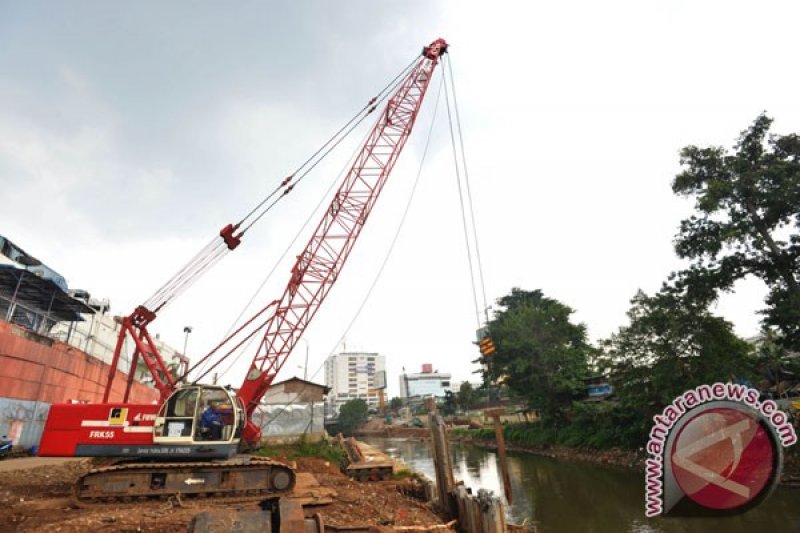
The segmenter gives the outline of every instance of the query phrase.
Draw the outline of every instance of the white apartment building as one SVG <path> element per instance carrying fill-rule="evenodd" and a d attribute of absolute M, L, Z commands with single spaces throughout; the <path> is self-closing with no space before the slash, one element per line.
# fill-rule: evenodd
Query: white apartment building
<path fill-rule="evenodd" d="M 385 373 L 385 357 L 377 353 L 357 352 L 344 352 L 327 357 L 325 363 L 325 384 L 331 389 L 328 395 L 329 414 L 338 413 L 339 406 L 351 399 L 360 398 L 366 400 L 370 409 L 377 409 L 379 405 L 379 394 L 376 388 L 379 384 L 379 376 Z"/>
<path fill-rule="evenodd" d="M 400 388 L 400 397 L 403 398 L 435 396 L 436 397 L 444 397 L 446 391 L 451 390 L 451 374 L 449 373 L 434 371 L 432 364 L 427 363 L 422 365 L 422 372 L 418 373 L 405 373 L 401 374 L 399 382 Z"/>

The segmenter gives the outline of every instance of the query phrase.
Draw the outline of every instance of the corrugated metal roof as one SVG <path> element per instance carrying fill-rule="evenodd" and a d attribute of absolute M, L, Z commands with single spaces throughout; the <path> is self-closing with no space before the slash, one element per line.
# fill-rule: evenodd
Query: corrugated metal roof
<path fill-rule="evenodd" d="M 25 269 L 17 268 L 11 265 L 0 264 L 0 295 L 8 300 L 14 299 L 21 304 L 44 314 L 48 312 L 51 319 L 59 321 L 82 321 L 81 313 L 93 314 L 94 310 L 83 302 L 71 297 L 65 292 L 53 280 L 41 278 Z"/>

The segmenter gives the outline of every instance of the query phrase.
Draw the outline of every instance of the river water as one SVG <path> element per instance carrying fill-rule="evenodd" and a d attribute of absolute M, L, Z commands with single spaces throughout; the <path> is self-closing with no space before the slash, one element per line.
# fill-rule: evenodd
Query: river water
<path fill-rule="evenodd" d="M 721 518 L 661 518 L 649 519 L 644 516 L 644 475 L 627 469 L 583 462 L 572 462 L 523 453 L 508 452 L 508 458 L 514 503 L 507 510 L 509 518 L 514 523 L 535 524 L 541 533 L 707 533 L 737 533 L 800 532 L 800 489 L 780 487 L 759 506 L 741 515 Z M 485 488 L 501 495 L 502 485 L 495 452 L 458 443 L 450 443 L 455 477 L 474 489 Z M 408 439 L 368 437 L 362 440 L 402 460 L 414 470 L 435 478 L 429 443 Z"/>

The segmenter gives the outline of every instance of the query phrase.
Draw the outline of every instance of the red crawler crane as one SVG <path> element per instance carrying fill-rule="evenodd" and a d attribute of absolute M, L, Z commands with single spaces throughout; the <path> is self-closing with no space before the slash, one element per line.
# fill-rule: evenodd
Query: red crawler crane
<path fill-rule="evenodd" d="M 183 385 L 170 374 L 146 328 L 160 310 L 200 272 L 238 244 L 246 229 L 240 231 L 240 224 L 228 225 L 194 260 L 144 304 L 124 319 L 110 371 L 103 404 L 60 404 L 52 405 L 39 448 L 40 455 L 59 456 L 115 457 L 153 460 L 148 462 L 125 463 L 91 472 L 80 479 L 75 493 L 80 500 L 88 500 L 175 493 L 207 493 L 221 494 L 257 491 L 278 495 L 294 486 L 294 473 L 288 467 L 271 461 L 232 455 L 258 444 L 262 432 L 251 416 L 337 279 L 410 133 L 435 69 L 448 44 L 441 38 L 428 45 L 387 103 L 311 238 L 297 259 L 282 297 L 266 306 L 202 360 L 209 358 L 224 347 L 233 345 L 206 373 L 253 337 L 263 334 L 242 386 L 236 391 L 213 385 Z M 161 405 L 130 404 L 127 400 L 138 358 L 145 362 L 163 399 Z M 132 338 L 135 349 L 122 403 L 108 401 L 126 335 Z M 289 177 L 281 185 L 284 195 L 292 189 Z M 228 457 L 226 461 L 201 461 Z"/>

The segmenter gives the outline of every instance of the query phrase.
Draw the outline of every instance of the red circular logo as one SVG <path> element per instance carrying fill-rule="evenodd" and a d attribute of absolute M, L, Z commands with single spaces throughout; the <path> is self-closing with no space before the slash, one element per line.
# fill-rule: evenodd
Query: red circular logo
<path fill-rule="evenodd" d="M 684 494 L 700 505 L 711 509 L 730 510 L 747 504 L 759 496 L 773 477 L 776 453 L 769 435 L 758 419 L 746 412 L 735 408 L 719 407 L 706 410 L 689 419 L 679 432 L 672 445 L 671 458 L 673 476 Z"/>

